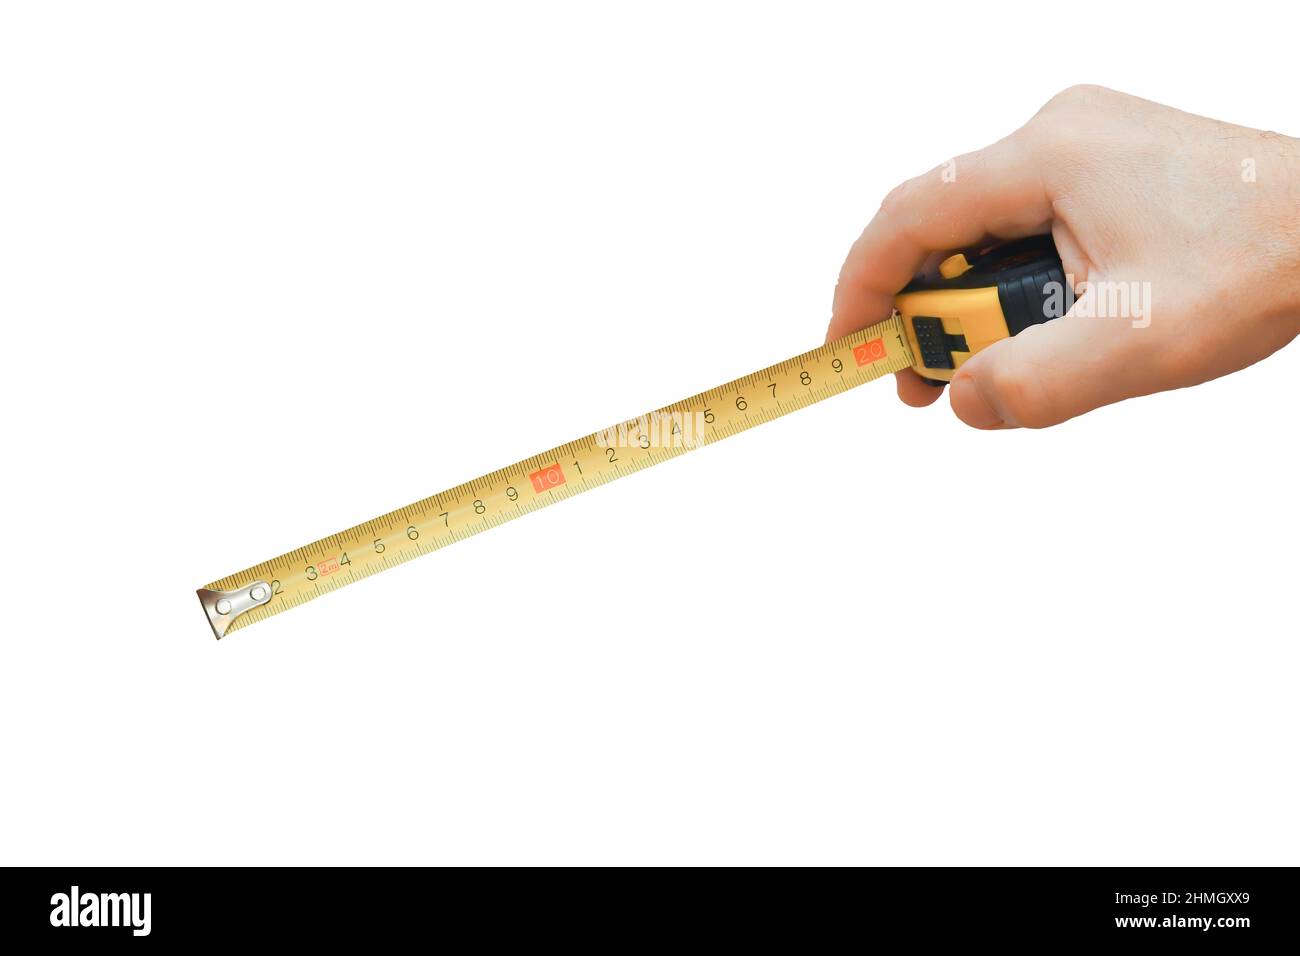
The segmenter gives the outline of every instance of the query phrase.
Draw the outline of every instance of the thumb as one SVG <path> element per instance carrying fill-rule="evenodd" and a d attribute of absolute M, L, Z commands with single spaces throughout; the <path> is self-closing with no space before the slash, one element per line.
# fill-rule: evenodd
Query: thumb
<path fill-rule="evenodd" d="M 1020 427 L 1039 428 L 1054 425 L 1104 405 L 1159 390 L 1151 360 L 1155 344 L 1150 331 L 1124 316 L 1095 317 L 1094 292 L 1089 290 L 1075 302 L 1068 315 L 1041 325 L 1031 326 L 1015 336 L 997 342 L 965 361 L 954 377 L 950 391 L 951 406 L 958 417 L 970 426 L 983 429 Z"/>

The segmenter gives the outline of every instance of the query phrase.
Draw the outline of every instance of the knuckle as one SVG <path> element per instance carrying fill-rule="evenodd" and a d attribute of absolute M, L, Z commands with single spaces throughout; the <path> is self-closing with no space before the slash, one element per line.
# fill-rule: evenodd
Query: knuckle
<path fill-rule="evenodd" d="M 920 185 L 919 180 L 915 178 L 904 182 L 893 188 L 884 198 L 881 203 L 881 208 L 888 216 L 900 216 L 904 214 L 912 207 Z"/>
<path fill-rule="evenodd" d="M 1105 87 L 1094 84 L 1076 84 L 1061 91 L 1051 98 L 1043 108 L 1045 110 L 1072 109 L 1081 109 L 1094 107 L 1112 95 L 1112 91 Z"/>
<path fill-rule="evenodd" d="M 1026 136 L 1039 148 L 1053 149 L 1063 147 L 1067 148 L 1086 140 L 1109 107 L 1107 102 L 1118 94 L 1103 87 L 1091 85 L 1071 86 L 1059 93 L 1046 103 L 1025 127 Z"/>

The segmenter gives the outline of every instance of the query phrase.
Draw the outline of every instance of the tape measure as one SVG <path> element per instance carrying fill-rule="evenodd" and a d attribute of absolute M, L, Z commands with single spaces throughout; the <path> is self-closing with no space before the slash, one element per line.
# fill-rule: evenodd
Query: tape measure
<path fill-rule="evenodd" d="M 1039 237 L 977 253 L 962 253 L 944 260 L 937 277 L 918 278 L 896 297 L 893 317 L 821 347 L 665 407 L 551 449 L 215 581 L 197 592 L 216 638 L 261 621 L 337 589 L 569 497 L 785 415 L 890 373 L 912 367 L 925 377 L 942 385 L 969 356 L 995 341 L 1060 314 L 1054 283 L 1065 283 L 1060 263 L 1049 237 Z"/>

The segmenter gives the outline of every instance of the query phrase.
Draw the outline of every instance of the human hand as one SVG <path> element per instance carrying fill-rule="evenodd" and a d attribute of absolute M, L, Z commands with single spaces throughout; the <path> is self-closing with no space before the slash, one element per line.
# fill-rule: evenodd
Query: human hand
<path fill-rule="evenodd" d="M 1214 121 L 1100 87 L 1073 87 L 1056 96 L 1022 128 L 984 150 L 968 154 L 895 188 L 850 251 L 837 283 L 828 340 L 889 317 L 894 296 L 935 252 L 1051 231 L 1065 269 L 1082 294 L 1068 315 L 996 343 L 965 361 L 952 380 L 951 406 L 963 421 L 977 428 L 1046 427 L 1115 401 L 1208 381 L 1255 363 L 1300 335 L 1300 140 Z M 1148 293 L 1142 322 L 1129 315 L 1102 315 L 1097 289 L 1106 282 L 1140 283 Z M 898 394 L 911 406 L 929 405 L 942 393 L 909 369 L 898 374 Z"/>

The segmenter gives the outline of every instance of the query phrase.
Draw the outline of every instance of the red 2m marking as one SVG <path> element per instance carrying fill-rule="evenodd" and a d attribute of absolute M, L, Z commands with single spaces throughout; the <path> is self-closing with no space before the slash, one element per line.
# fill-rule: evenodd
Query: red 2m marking
<path fill-rule="evenodd" d="M 886 349 L 883 343 L 883 338 L 877 338 L 853 347 L 853 354 L 856 362 L 859 367 L 878 361 L 886 356 Z"/>

